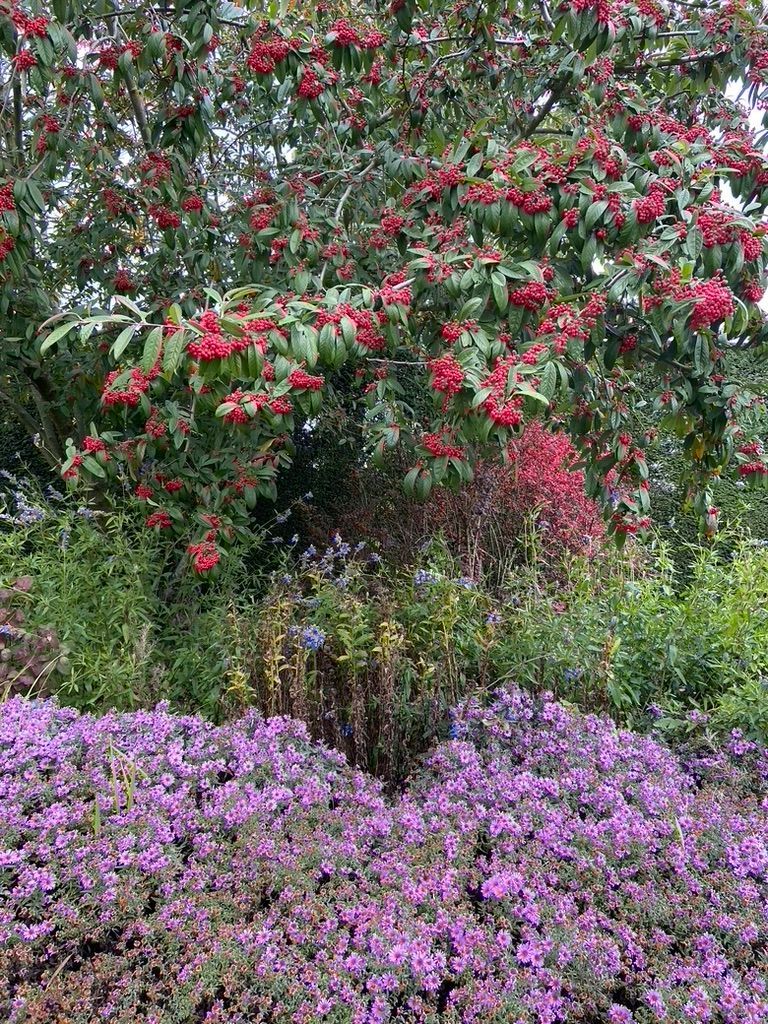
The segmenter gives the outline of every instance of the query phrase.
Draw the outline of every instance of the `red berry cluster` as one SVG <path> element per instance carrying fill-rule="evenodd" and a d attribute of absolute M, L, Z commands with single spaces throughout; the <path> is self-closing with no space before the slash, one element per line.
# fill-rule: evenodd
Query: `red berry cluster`
<path fill-rule="evenodd" d="M 690 319 L 691 330 L 699 330 L 710 326 L 728 317 L 734 312 L 735 306 L 732 293 L 722 279 L 717 278 L 706 281 L 698 282 L 690 287 L 688 294 L 694 297 L 696 301 Z"/>
<path fill-rule="evenodd" d="M 22 72 L 27 71 L 36 66 L 38 62 L 36 56 L 31 50 L 23 49 L 18 52 L 13 59 L 14 66 L 17 72 Z"/>
<path fill-rule="evenodd" d="M 307 68 L 304 72 L 297 93 L 299 98 L 311 100 L 317 99 L 325 90 L 325 85 L 311 68 Z"/>
<path fill-rule="evenodd" d="M 149 214 L 155 221 L 161 230 L 176 229 L 181 226 L 181 219 L 178 213 L 164 206 L 158 206 L 156 205 L 149 208 Z"/>
<path fill-rule="evenodd" d="M 271 40 L 254 39 L 251 46 L 251 50 L 247 62 L 248 68 L 256 74 L 264 75 L 271 74 L 279 63 L 281 63 L 292 49 L 291 43 L 284 39 L 277 37 Z"/>
<path fill-rule="evenodd" d="M 431 374 L 431 386 L 434 391 L 450 396 L 458 394 L 462 389 L 464 382 L 464 374 L 460 365 L 453 355 L 449 353 L 439 358 L 431 360 L 428 364 L 428 368 Z"/>
<path fill-rule="evenodd" d="M 523 286 L 509 292 L 509 300 L 512 305 L 529 310 L 536 310 L 545 305 L 549 298 L 548 291 L 545 285 L 539 282 L 530 282 Z"/>
<path fill-rule="evenodd" d="M 23 36 L 28 38 L 30 37 L 45 38 L 48 33 L 49 20 L 45 16 L 40 16 L 33 18 L 29 18 L 20 11 L 13 11 L 12 19 Z"/>
<path fill-rule="evenodd" d="M 661 189 L 653 185 L 646 196 L 634 201 L 634 207 L 638 223 L 643 224 L 651 223 L 663 215 L 665 211 L 665 198 Z"/>
<path fill-rule="evenodd" d="M 739 237 L 743 252 L 745 261 L 749 262 L 759 259 L 762 254 L 763 248 L 761 237 L 742 231 Z"/>
<path fill-rule="evenodd" d="M 88 454 L 93 454 L 106 452 L 106 444 L 102 439 L 91 436 L 86 436 L 82 442 L 82 450 Z"/>
<path fill-rule="evenodd" d="M 523 212 L 530 215 L 548 212 L 552 206 L 552 200 L 548 193 L 542 190 L 524 192 L 515 186 L 504 192 L 504 198 Z"/>
<path fill-rule="evenodd" d="M 128 271 L 122 269 L 117 271 L 113 279 L 113 287 L 116 293 L 126 293 L 136 290 L 136 285 L 132 277 Z"/>
<path fill-rule="evenodd" d="M 765 294 L 766 289 L 765 285 L 760 283 L 760 281 L 754 279 L 747 282 L 743 288 L 743 296 L 749 301 L 759 303 Z"/>
<path fill-rule="evenodd" d="M 153 371 L 146 375 L 137 367 L 131 371 L 129 383 L 127 388 L 120 390 L 113 390 L 112 385 L 121 374 L 119 370 L 113 371 L 107 375 L 102 393 L 102 403 L 105 407 L 118 406 L 122 405 L 132 409 L 138 406 L 142 396 L 148 389 L 150 382 L 158 374 Z"/>
<path fill-rule="evenodd" d="M 8 255 L 15 247 L 15 240 L 10 235 L 0 239 L 0 263 L 4 262 Z"/>
<path fill-rule="evenodd" d="M 294 369 L 288 376 L 287 381 L 291 388 L 298 390 L 321 391 L 326 381 L 323 376 L 313 376 L 300 369 Z"/>
<path fill-rule="evenodd" d="M 159 510 L 149 515 L 145 522 L 146 527 L 148 528 L 169 529 L 172 525 L 172 520 L 170 515 L 164 510 Z"/>
<path fill-rule="evenodd" d="M 381 47 L 386 41 L 386 36 L 379 31 L 371 30 L 361 34 L 345 19 L 339 19 L 331 26 L 329 34 L 333 35 L 333 45 L 340 47 L 355 47 L 369 50 Z"/>
<path fill-rule="evenodd" d="M 16 209 L 13 193 L 13 184 L 9 182 L 1 187 L 0 188 L 0 214 L 13 211 Z"/>
<path fill-rule="evenodd" d="M 345 316 L 354 323 L 356 328 L 355 342 L 367 351 L 383 351 L 386 346 L 386 342 L 380 331 L 381 325 L 387 321 L 387 317 L 383 310 L 376 312 L 369 310 L 355 309 L 347 304 L 341 304 L 332 311 L 323 310 L 318 313 L 315 322 L 315 327 L 318 331 L 327 324 L 333 325 L 336 330 Z"/>
<path fill-rule="evenodd" d="M 517 360 L 516 356 L 511 356 L 498 359 L 492 372 L 482 383 L 482 388 L 491 388 L 492 392 L 483 403 L 482 407 L 493 422 L 501 426 L 513 428 L 519 426 L 522 421 L 521 409 L 522 405 L 522 397 L 516 394 L 507 399 L 507 385 L 511 370 L 515 383 L 519 380 L 517 373 L 512 370 Z"/>
<path fill-rule="evenodd" d="M 187 551 L 192 558 L 193 569 L 200 574 L 209 571 L 215 567 L 220 560 L 220 555 L 214 542 L 210 540 L 205 540 L 195 544 L 191 544 L 187 547 Z"/>
<path fill-rule="evenodd" d="M 566 227 L 569 229 L 576 227 L 579 222 L 580 216 L 578 208 L 574 208 L 567 210 L 563 213 L 562 220 Z"/>
<path fill-rule="evenodd" d="M 444 436 L 436 433 L 425 434 L 422 440 L 422 445 L 430 455 L 436 458 L 446 457 L 449 458 L 464 459 L 465 455 L 464 449 L 460 446 L 446 442 Z"/>

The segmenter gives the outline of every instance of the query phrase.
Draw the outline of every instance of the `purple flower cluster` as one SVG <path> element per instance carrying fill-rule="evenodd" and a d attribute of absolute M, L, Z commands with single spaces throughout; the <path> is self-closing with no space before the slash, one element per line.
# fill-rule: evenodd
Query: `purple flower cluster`
<path fill-rule="evenodd" d="M 170 714 L 167 708 L 94 718 L 44 702 L 7 701 L 0 712 L 0 1019 L 13 1024 L 227 1023 L 468 1024 L 651 1024 L 658 1021 L 752 1024 L 768 1021 L 765 942 L 768 931 L 768 805 L 714 758 L 690 771 L 660 744 L 511 690 L 498 695 L 490 709 L 471 702 L 453 714 L 453 740 L 437 747 L 404 793 L 389 799 L 374 780 L 349 768 L 340 755 L 311 742 L 302 724 L 253 714 L 225 727 Z"/>

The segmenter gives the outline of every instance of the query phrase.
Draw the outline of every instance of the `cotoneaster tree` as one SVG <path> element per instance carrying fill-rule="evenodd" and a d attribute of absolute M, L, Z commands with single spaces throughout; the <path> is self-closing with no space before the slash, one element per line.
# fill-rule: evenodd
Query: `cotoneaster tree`
<path fill-rule="evenodd" d="M 364 406 L 369 458 L 404 451 L 410 464 L 405 486 L 417 495 L 470 480 L 474 458 L 506 447 L 531 417 L 568 432 L 585 459 L 587 488 L 605 503 L 610 531 L 622 538 L 648 522 L 648 436 L 634 437 L 626 425 L 636 402 L 654 403 L 685 441 L 705 528 L 717 526 L 707 482 L 730 466 L 750 484 L 768 484 L 768 459 L 749 435 L 761 402 L 728 379 L 728 349 L 765 343 L 768 332 L 759 304 L 765 291 L 768 179 L 764 125 L 768 98 L 768 24 L 761 3 L 630 0 L 344 3 L 137 2 L 65 0 L 20 4 L 0 0 L 3 135 L 0 168 L 0 277 L 2 281 L 2 396 L 73 485 L 115 490 L 146 505 L 147 524 L 183 541 L 197 571 L 212 570 L 260 497 L 273 498 L 297 430 Z"/>

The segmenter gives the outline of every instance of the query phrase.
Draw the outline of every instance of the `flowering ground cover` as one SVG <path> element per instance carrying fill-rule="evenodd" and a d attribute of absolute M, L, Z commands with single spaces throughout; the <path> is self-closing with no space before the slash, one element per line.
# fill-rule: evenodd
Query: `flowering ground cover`
<path fill-rule="evenodd" d="M 341 1021 L 592 1022 L 712 1021 L 739 1024 L 768 1020 L 765 943 L 768 912 L 766 807 L 759 794 L 768 759 L 749 744 L 734 741 L 730 757 L 710 756 L 683 765 L 662 746 L 556 704 L 511 691 L 500 693 L 489 709 L 469 704 L 455 714 L 451 740 L 437 747 L 404 793 L 389 798 L 373 779 L 349 769 L 340 755 L 312 743 L 300 723 L 251 715 L 222 728 L 163 709 L 94 718 L 44 702 L 8 701 L 0 714 L 0 1010 L 8 1022 L 280 1022 Z"/>

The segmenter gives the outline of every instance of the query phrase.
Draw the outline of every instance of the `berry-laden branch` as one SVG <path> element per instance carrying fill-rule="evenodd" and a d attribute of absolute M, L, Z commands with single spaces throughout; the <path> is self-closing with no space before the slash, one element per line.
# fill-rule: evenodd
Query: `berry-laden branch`
<path fill-rule="evenodd" d="M 609 531 L 622 539 L 649 522 L 648 439 L 633 437 L 629 426 L 640 380 L 659 379 L 655 392 L 643 395 L 686 440 L 708 530 L 713 522 L 707 479 L 728 464 L 751 486 L 768 485 L 768 458 L 752 449 L 753 398 L 735 388 L 728 375 L 729 350 L 767 337 L 761 309 L 767 258 L 768 163 L 749 120 L 728 98 L 731 85 L 747 82 L 753 112 L 768 103 L 768 33 L 759 4 L 665 5 L 652 0 L 574 0 L 570 6 L 524 0 L 513 7 L 399 0 L 384 10 L 363 0 L 349 16 L 290 4 L 284 13 L 235 20 L 227 4 L 125 7 L 99 18 L 82 0 L 70 0 L 62 23 L 21 1 L 0 15 L 24 98 L 19 112 L 22 149 L 33 156 L 24 175 L 9 160 L 0 171 L 0 311 L 6 328 L 0 373 L 14 383 L 24 367 L 52 382 L 33 415 L 22 402 L 22 383 L 4 385 L 28 430 L 49 415 L 70 439 L 61 470 L 70 487 L 106 493 L 144 508 L 147 529 L 167 531 L 186 551 L 184 564 L 208 574 L 249 529 L 255 503 L 274 499 L 297 440 L 354 408 L 366 424 L 360 462 L 395 454 L 409 466 L 404 485 L 417 497 L 468 481 L 478 460 L 508 449 L 532 421 L 566 428 L 585 460 L 587 488 L 603 501 Z M 46 323 L 63 295 L 71 315 Z"/>

